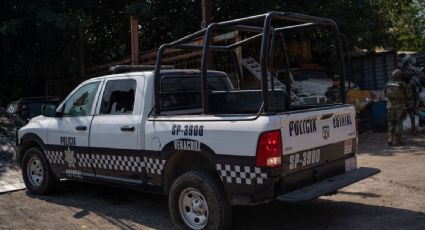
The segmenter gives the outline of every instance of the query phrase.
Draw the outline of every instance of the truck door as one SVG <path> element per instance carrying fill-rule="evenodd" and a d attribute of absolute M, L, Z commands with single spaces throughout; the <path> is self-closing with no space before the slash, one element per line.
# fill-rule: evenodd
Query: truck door
<path fill-rule="evenodd" d="M 103 91 L 101 95 L 96 115 L 93 120 L 90 135 L 90 144 L 92 156 L 92 164 L 98 179 L 109 180 L 138 184 L 142 183 L 143 164 L 143 158 L 141 154 L 140 146 L 143 139 L 143 131 L 139 123 L 142 104 L 143 77 L 138 76 L 134 78 L 129 77 L 107 80 Z"/>
<path fill-rule="evenodd" d="M 101 81 L 94 81 L 81 86 L 72 92 L 59 109 L 63 111 L 63 117 L 58 117 L 53 119 L 49 126 L 48 133 L 48 145 L 46 145 L 46 155 L 53 170 L 60 173 L 64 176 L 72 178 L 94 177 L 94 172 L 90 164 L 89 135 L 90 126 L 95 109 L 95 102 L 99 92 Z"/>

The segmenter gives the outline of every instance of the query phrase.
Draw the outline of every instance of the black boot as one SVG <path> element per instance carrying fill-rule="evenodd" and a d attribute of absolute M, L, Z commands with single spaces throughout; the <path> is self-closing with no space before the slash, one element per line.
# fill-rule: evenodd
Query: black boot
<path fill-rule="evenodd" d="M 401 146 L 406 144 L 402 141 L 402 134 L 396 134 L 396 142 L 398 146 Z"/>

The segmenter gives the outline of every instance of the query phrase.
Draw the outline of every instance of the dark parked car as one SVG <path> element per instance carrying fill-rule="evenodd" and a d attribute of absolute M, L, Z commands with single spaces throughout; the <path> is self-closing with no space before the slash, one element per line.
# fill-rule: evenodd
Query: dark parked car
<path fill-rule="evenodd" d="M 37 116 L 41 114 L 41 108 L 43 104 L 52 104 L 57 105 L 61 102 L 60 101 L 58 97 L 31 97 L 27 98 L 22 98 L 16 101 L 14 101 L 8 104 L 7 108 L 7 112 L 11 114 L 15 115 L 23 120 L 28 121 L 32 118 Z"/>

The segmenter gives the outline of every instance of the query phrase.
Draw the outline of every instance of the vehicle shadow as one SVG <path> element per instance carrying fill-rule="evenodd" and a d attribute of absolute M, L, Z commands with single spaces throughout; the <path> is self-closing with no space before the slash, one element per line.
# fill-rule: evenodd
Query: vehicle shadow
<path fill-rule="evenodd" d="M 360 155 L 365 154 L 373 156 L 392 156 L 396 153 L 402 153 L 412 155 L 421 155 L 425 154 L 425 135 L 421 133 L 416 135 L 404 134 L 403 136 L 403 140 L 405 143 L 405 145 L 399 146 L 387 146 L 387 140 L 386 133 L 375 133 L 371 134 L 364 134 L 360 135 L 358 149 L 357 154 Z"/>
<path fill-rule="evenodd" d="M 235 209 L 235 214 L 232 225 L 236 229 L 345 229 L 425 229 L 425 214 L 402 209 L 370 205 L 348 202 L 341 202 L 319 199 L 311 202 L 300 204 L 287 204 L 275 203 L 254 207 L 239 207 Z"/>
<path fill-rule="evenodd" d="M 173 225 L 168 214 L 168 204 L 165 196 L 128 190 L 124 189 L 93 184 L 83 183 L 72 181 L 62 181 L 53 193 L 45 196 L 33 195 L 27 192 L 27 195 L 33 198 L 71 208 L 81 209 L 72 216 L 77 220 L 93 213 L 102 218 L 117 228 L 127 230 L 140 229 L 140 225 L 151 228 L 158 229 L 173 229 Z"/>
<path fill-rule="evenodd" d="M 425 229 L 425 214 L 397 208 L 378 206 L 348 202 L 340 202 L 324 199 L 300 204 L 291 204 L 273 203 L 256 206 L 243 206 L 234 208 L 232 225 L 230 229 Z M 103 218 L 119 229 L 138 229 L 142 226 L 157 229 L 174 229 L 168 213 L 167 197 L 163 196 L 95 185 L 73 182 L 66 182 L 61 184 L 57 192 L 48 196 L 30 196 L 37 199 L 63 206 L 80 209 L 73 217 L 77 219 L 82 218 L 92 213 Z M 360 194 L 372 198 L 379 198 L 378 194 Z"/>

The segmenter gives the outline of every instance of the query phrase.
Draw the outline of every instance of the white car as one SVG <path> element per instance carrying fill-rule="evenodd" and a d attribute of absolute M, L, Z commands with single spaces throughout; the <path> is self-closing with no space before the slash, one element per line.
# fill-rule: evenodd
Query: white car
<path fill-rule="evenodd" d="M 322 104 L 327 102 L 325 94 L 329 88 L 333 85 L 332 77 L 328 76 L 325 72 L 321 71 L 313 70 L 292 70 L 291 72 L 293 76 L 294 82 L 294 89 L 297 93 L 301 100 L 306 104 Z M 358 87 L 355 83 L 346 81 L 345 85 L 346 90 Z"/>

